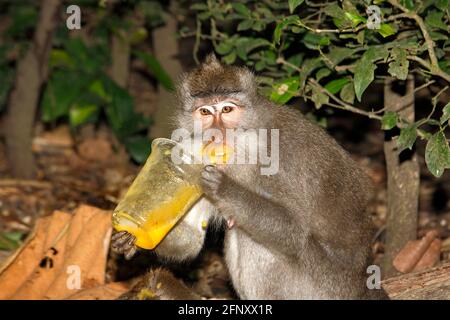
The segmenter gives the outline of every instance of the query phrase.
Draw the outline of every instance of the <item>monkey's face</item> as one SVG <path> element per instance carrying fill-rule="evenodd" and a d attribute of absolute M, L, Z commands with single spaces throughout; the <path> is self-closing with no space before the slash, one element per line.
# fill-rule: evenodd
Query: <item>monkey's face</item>
<path fill-rule="evenodd" d="M 257 86 L 252 72 L 246 68 L 222 65 L 214 56 L 209 56 L 204 63 L 192 71 L 183 75 L 177 87 L 177 96 L 179 100 L 179 111 L 175 119 L 178 126 L 185 128 L 192 132 L 194 128 L 194 122 L 199 121 L 203 130 L 212 129 L 217 129 L 223 132 L 227 129 L 234 129 L 252 127 L 255 117 L 253 117 L 251 109 L 255 106 L 254 102 L 257 96 Z"/>

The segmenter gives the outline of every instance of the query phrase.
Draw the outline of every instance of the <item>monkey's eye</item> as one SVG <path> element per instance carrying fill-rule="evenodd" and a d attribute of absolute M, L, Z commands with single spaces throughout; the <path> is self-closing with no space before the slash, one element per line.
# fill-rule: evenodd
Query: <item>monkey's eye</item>
<path fill-rule="evenodd" d="M 228 113 L 232 111 L 234 109 L 230 106 L 224 106 L 222 109 L 222 113 Z"/>
<path fill-rule="evenodd" d="M 206 108 L 202 108 L 199 110 L 201 115 L 209 115 L 211 114 L 210 110 L 209 110 Z"/>

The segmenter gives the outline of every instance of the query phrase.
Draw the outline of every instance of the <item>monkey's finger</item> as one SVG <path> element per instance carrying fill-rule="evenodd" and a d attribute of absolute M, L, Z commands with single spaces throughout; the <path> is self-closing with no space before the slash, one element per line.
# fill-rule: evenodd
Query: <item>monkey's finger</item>
<path fill-rule="evenodd" d="M 134 247 L 128 248 L 130 249 L 126 251 L 124 255 L 124 256 L 126 260 L 130 260 L 135 254 L 137 250 L 136 246 L 132 246 Z"/>
<path fill-rule="evenodd" d="M 131 248 L 135 246 L 136 237 L 132 235 L 130 235 L 126 242 L 122 244 L 123 249 L 124 251 L 128 251 Z"/>
<path fill-rule="evenodd" d="M 120 246 L 124 245 L 130 238 L 132 236 L 128 233 L 121 236 L 122 237 L 117 237 L 117 238 L 112 240 L 112 245 L 116 246 Z"/>
<path fill-rule="evenodd" d="M 117 236 L 113 238 L 111 244 L 111 248 L 115 251 L 119 253 L 122 253 L 124 249 L 123 248 L 128 242 L 132 241 L 134 245 L 135 237 L 129 233 L 125 231 L 126 232 L 119 235 L 121 236 Z"/>
<path fill-rule="evenodd" d="M 212 165 L 206 165 L 204 168 L 205 171 L 209 172 L 213 172 L 217 171 L 217 170 L 216 166 Z"/>
<path fill-rule="evenodd" d="M 112 235 L 111 240 L 114 241 L 118 240 L 120 238 L 128 234 L 130 234 L 126 231 L 119 231 L 121 232 L 116 232 Z"/>
<path fill-rule="evenodd" d="M 209 181 L 215 183 L 220 183 L 220 182 L 222 179 L 222 174 L 217 172 L 214 172 L 202 171 L 201 176 L 203 180 Z"/>

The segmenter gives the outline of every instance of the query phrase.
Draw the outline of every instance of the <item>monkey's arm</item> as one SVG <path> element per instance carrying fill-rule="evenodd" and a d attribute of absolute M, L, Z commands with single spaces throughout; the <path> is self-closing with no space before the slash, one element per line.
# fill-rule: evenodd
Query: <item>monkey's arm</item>
<path fill-rule="evenodd" d="M 206 166 L 202 173 L 202 186 L 205 193 L 215 204 L 222 215 L 227 219 L 233 217 L 237 225 L 248 233 L 258 242 L 290 256 L 294 256 L 299 254 L 299 248 L 303 248 L 307 239 L 307 234 L 300 223 L 288 209 L 254 192 L 247 189 L 233 181 L 216 167 L 212 166 Z"/>

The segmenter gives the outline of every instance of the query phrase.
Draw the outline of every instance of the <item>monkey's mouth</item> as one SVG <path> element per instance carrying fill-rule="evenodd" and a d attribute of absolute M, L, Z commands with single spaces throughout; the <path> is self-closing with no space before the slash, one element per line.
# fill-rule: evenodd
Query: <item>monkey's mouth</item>
<path fill-rule="evenodd" d="M 202 151 L 202 157 L 206 165 L 207 164 L 225 164 L 229 162 L 234 153 L 234 149 L 228 145 L 224 143 L 216 143 L 210 142 L 205 144 Z"/>

